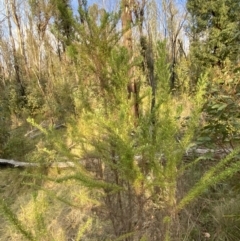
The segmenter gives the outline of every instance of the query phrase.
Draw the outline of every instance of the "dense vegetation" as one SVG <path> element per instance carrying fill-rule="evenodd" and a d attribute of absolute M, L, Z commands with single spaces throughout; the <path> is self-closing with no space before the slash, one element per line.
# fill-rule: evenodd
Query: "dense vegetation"
<path fill-rule="evenodd" d="M 239 163 L 239 147 L 240 129 L 239 102 L 240 76 L 239 57 L 240 27 L 239 14 L 240 6 L 238 0 L 212 0 L 206 1 L 190 0 L 181 4 L 176 0 L 149 1 L 126 0 L 91 4 L 80 0 L 77 7 L 68 0 L 4 0 L 1 6 L 0 69 L 0 159 L 21 161 L 33 165 L 22 169 L 1 168 L 0 203 L 1 240 L 65 240 L 88 240 L 163 241 L 192 240 L 240 240 Z"/>

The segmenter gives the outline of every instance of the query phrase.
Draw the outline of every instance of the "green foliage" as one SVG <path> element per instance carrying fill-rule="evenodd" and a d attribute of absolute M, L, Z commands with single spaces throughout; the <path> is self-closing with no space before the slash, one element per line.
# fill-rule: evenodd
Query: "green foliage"
<path fill-rule="evenodd" d="M 0 132 L 0 158 L 3 154 L 3 151 L 5 144 L 8 140 L 10 127 L 9 128 L 9 123 L 11 120 L 9 110 L 7 106 L 7 102 L 6 99 L 2 98 L 0 100 L 0 127 L 1 125 Z"/>
<path fill-rule="evenodd" d="M 209 169 L 205 174 L 204 173 L 200 179 L 180 202 L 178 206 L 179 211 L 196 198 L 200 196 L 205 190 L 211 186 L 220 182 L 221 181 L 231 177 L 236 173 L 239 171 L 240 166 L 238 162 L 237 156 L 240 152 L 240 148 L 238 148 L 234 150 L 224 158 L 218 162 L 215 166 L 209 168 Z"/>
<path fill-rule="evenodd" d="M 25 155 L 30 153 L 34 148 L 34 142 L 30 142 L 30 141 L 24 138 L 24 133 L 25 135 L 24 129 L 20 128 L 18 130 L 18 128 L 14 130 L 13 129 L 10 133 L 10 135 L 5 141 L 5 143 L 3 149 L 3 153 L 2 157 L 5 158 L 10 158 L 21 161 L 25 161 L 24 160 Z"/>
<path fill-rule="evenodd" d="M 235 196 L 237 197 L 229 200 L 228 199 L 224 199 L 217 203 L 217 204 L 213 209 L 213 217 L 216 222 L 215 227 L 215 233 L 214 238 L 221 241 L 225 240 L 228 241 L 232 241 L 237 240 L 240 238 L 239 231 L 240 213 L 239 200 L 239 196 Z"/>
<path fill-rule="evenodd" d="M 219 146 L 224 148 L 233 147 L 237 144 L 240 137 L 239 129 L 240 125 L 239 118 L 239 71 L 232 71 L 230 67 L 228 67 L 217 74 L 217 69 L 213 70 L 214 75 L 213 80 L 209 85 L 208 96 L 208 101 L 204 107 L 205 117 L 205 123 L 200 136 L 198 142 L 205 145 L 214 147 Z"/>
<path fill-rule="evenodd" d="M 26 100 L 24 96 L 21 96 L 20 91 L 18 85 L 15 85 L 11 84 L 6 87 L 8 88 L 5 88 L 5 93 L 3 93 L 3 97 L 5 102 L 5 105 L 7 105 L 7 108 L 10 113 L 20 117 L 21 115 L 22 108 L 26 102 Z"/>
<path fill-rule="evenodd" d="M 177 117 L 182 115 L 184 108 L 183 104 L 175 102 L 170 91 L 168 64 L 166 60 L 165 43 L 158 43 L 157 48 L 156 63 L 157 95 L 155 108 L 151 110 L 151 93 L 147 87 L 140 92 L 140 106 L 143 110 L 138 120 L 137 127 L 133 118 L 130 114 L 131 106 L 122 90 L 127 82 L 128 62 L 128 56 L 124 49 L 117 49 L 113 51 L 111 57 L 104 67 L 113 75 L 109 78 L 112 95 L 101 95 L 97 97 L 98 102 L 94 103 L 95 112 L 87 109 L 79 113 L 79 120 L 75 117 L 68 119 L 67 128 L 60 136 L 53 130 L 42 130 L 46 137 L 43 150 L 46 155 L 46 159 L 56 162 L 70 160 L 75 163 L 74 173 L 50 180 L 54 180 L 58 183 L 63 183 L 72 180 L 76 180 L 88 187 L 104 193 L 108 201 L 104 203 L 107 210 L 108 219 L 112 220 L 113 228 L 115 222 L 122 224 L 124 230 L 116 231 L 116 237 L 120 238 L 123 231 L 127 235 L 133 231 L 130 227 L 134 224 L 125 223 L 139 208 L 144 209 L 143 203 L 150 198 L 156 210 L 164 217 L 160 222 L 159 237 L 169 240 L 174 237 L 174 227 L 178 224 L 178 220 L 170 215 L 180 211 L 200 196 L 210 186 L 231 176 L 239 170 L 239 166 L 234 158 L 239 152 L 238 148 L 216 165 L 212 167 L 193 184 L 190 190 L 178 202 L 178 180 L 185 170 L 187 170 L 201 160 L 201 158 L 189 164 L 184 164 L 183 157 L 185 152 L 191 144 L 199 126 L 200 116 L 205 99 L 208 75 L 203 75 L 198 82 L 194 96 L 189 98 L 192 104 L 187 125 L 183 131 Z M 91 163 L 78 162 L 84 158 Z M 152 222 L 156 222 L 157 216 L 152 217 Z M 152 211 L 146 209 L 146 217 Z M 134 236 L 138 237 L 143 236 L 136 232 Z M 35 127 L 42 128 L 31 121 Z M 69 141 L 74 149 L 69 148 Z M 92 155 L 95 160 L 88 159 Z M 139 214 L 137 220 L 143 217 Z M 181 132 L 181 139 L 177 138 Z M 106 100 L 112 104 L 106 104 Z M 142 220 L 147 223 L 150 220 Z"/>
<path fill-rule="evenodd" d="M 82 226 L 84 227 L 80 227 L 77 234 L 76 241 L 78 241 L 82 240 L 82 238 L 84 234 L 85 231 L 90 228 L 92 222 L 92 218 L 88 218 L 87 223 L 86 221 L 85 225 Z"/>
<path fill-rule="evenodd" d="M 5 202 L 4 200 L 1 200 L 0 207 L 3 215 L 7 217 L 11 224 L 13 224 L 16 228 L 27 240 L 34 241 L 36 240 L 34 236 L 31 231 L 29 231 L 27 227 L 21 223 L 21 222 Z"/>
<path fill-rule="evenodd" d="M 71 44 L 71 42 L 74 38 L 74 25 L 75 21 L 73 16 L 73 12 L 70 5 L 70 1 L 62 0 L 52 0 L 53 4 L 56 6 L 55 19 L 54 23 L 58 31 L 58 35 L 62 41 L 63 45 L 63 47 L 65 47 Z"/>
<path fill-rule="evenodd" d="M 225 0 L 221 0 L 215 1 L 216 0 L 198 2 L 198 0 L 187 0 L 187 7 L 191 17 L 189 34 L 191 41 L 191 49 L 192 63 L 194 72 L 197 71 L 199 77 L 199 69 L 200 73 L 204 68 L 208 68 L 212 66 L 217 66 L 221 67 L 225 65 L 225 62 L 229 60 L 235 63 L 237 62 L 239 55 L 239 51 L 238 44 L 240 35 L 239 34 L 239 14 L 238 16 L 239 6 L 238 1 L 234 0 L 229 1 Z"/>
<path fill-rule="evenodd" d="M 46 180 L 46 175 L 44 180 L 42 174 L 41 183 L 41 187 L 35 182 L 35 178 L 40 176 L 39 170 L 35 172 L 31 171 L 32 175 L 21 172 L 19 177 L 19 169 L 1 169 L 1 189 L 0 197 L 2 201 L 0 203 L 0 214 L 1 226 L 0 230 L 1 240 L 16 240 L 23 241 L 27 240 L 42 241 L 65 241 L 70 237 L 75 240 L 94 240 L 98 239 L 98 232 L 101 232 L 102 227 L 101 223 L 96 223 L 97 219 L 90 211 L 93 204 L 96 208 L 99 204 L 96 196 L 94 201 L 90 196 L 90 191 L 78 184 L 73 180 L 69 180 L 60 184 Z M 49 177 L 59 176 L 60 174 L 52 168 L 49 172 Z M 89 231 L 93 229 L 96 233 Z M 65 172 L 71 172 L 69 169 Z M 6 184 L 5 188 L 2 187 Z"/>
<path fill-rule="evenodd" d="M 56 152 L 57 161 L 68 159 L 74 160 L 83 159 L 93 155 L 96 160 L 88 167 L 76 161 L 75 174 L 57 178 L 56 181 L 61 183 L 73 179 L 79 181 L 88 187 L 93 187 L 97 190 L 103 190 L 106 196 L 112 201 L 105 204 L 109 214 L 114 213 L 113 223 L 120 222 L 124 228 L 123 232 L 127 234 L 132 232 L 125 219 L 120 219 L 118 215 L 130 218 L 131 213 L 128 209 L 136 210 L 140 207 L 134 205 L 140 198 L 146 200 L 150 197 L 156 208 L 170 220 L 166 233 L 171 233 L 171 224 L 176 222 L 167 215 L 175 211 L 177 187 L 177 180 L 179 176 L 178 170 L 181 165 L 183 156 L 193 137 L 199 121 L 199 116 L 204 100 L 203 98 L 206 86 L 206 75 L 199 82 L 193 104 L 193 109 L 189 123 L 180 142 L 176 138 L 180 131 L 180 127 L 176 116 L 181 115 L 182 106 L 174 101 L 170 92 L 168 64 L 166 60 L 165 43 L 158 43 L 157 50 L 156 64 L 157 94 L 156 105 L 152 111 L 151 106 L 151 93 L 148 88 L 140 92 L 140 105 L 143 111 L 139 118 L 137 127 L 135 127 L 135 121 L 129 114 L 131 110 L 131 105 L 123 92 L 127 82 L 128 62 L 128 55 L 124 49 L 114 50 L 107 66 L 112 77 L 108 79 L 115 82 L 110 86 L 112 95 L 108 96 L 102 95 L 98 97 L 94 112 L 87 109 L 81 112 L 79 120 L 75 118 L 68 123 L 66 137 L 70 139 L 74 147 L 73 151 L 67 150 L 64 138 L 60 139 L 53 133 L 47 134 L 47 138 Z M 105 105 L 104 100 L 110 100 L 111 104 Z M 158 195 L 162 197 L 163 202 L 158 202 Z M 156 193 L 156 188 L 161 190 L 160 194 Z M 198 194 L 190 198 L 191 202 Z M 121 237 L 119 232 L 116 236 Z"/>

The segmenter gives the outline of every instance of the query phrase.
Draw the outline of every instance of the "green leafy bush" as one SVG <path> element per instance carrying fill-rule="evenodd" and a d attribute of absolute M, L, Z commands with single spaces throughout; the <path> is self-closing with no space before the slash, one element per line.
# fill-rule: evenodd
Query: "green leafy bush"
<path fill-rule="evenodd" d="M 214 68 L 213 72 L 214 76 L 211 83 L 209 83 L 209 89 L 207 97 L 208 99 L 204 108 L 205 115 L 204 122 L 204 126 L 198 139 L 198 142 L 205 145 L 209 147 L 217 147 L 215 146 L 230 147 L 228 146 L 234 147 L 237 142 L 238 144 L 240 137 L 240 75 L 239 68 L 235 68 L 232 72 L 228 66 L 224 71 L 220 71 Z"/>

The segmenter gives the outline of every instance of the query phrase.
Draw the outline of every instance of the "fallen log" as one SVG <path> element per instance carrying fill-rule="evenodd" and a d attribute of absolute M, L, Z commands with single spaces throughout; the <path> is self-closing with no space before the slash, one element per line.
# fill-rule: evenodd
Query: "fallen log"
<path fill-rule="evenodd" d="M 17 167 L 41 167 L 41 165 L 42 164 L 38 163 L 22 162 L 13 160 L 1 159 L 0 160 L 0 166 L 4 166 Z M 74 162 L 70 162 L 69 161 L 65 162 L 55 162 L 50 164 L 49 167 L 66 168 L 70 167 L 74 167 L 75 166 Z"/>
<path fill-rule="evenodd" d="M 210 153 L 219 158 L 222 158 L 231 152 L 234 149 L 229 149 L 221 150 L 223 149 L 216 150 L 212 149 L 200 148 L 192 148 L 185 153 L 184 158 L 188 159 L 192 157 L 197 157 Z M 22 167 L 40 167 L 43 165 L 39 163 L 22 162 L 14 160 L 2 159 L 0 159 L 0 166 Z M 65 168 L 75 167 L 77 164 L 77 162 L 65 161 L 67 162 L 54 162 L 50 163 L 47 165 L 48 167 Z M 98 157 L 87 157 L 87 156 L 83 159 L 79 159 L 79 164 L 85 164 L 90 160 L 94 161 L 102 159 Z M 139 155 L 134 157 L 136 161 L 141 161 L 142 157 L 143 156 Z M 163 155 L 159 155 L 159 159 L 160 159 L 164 156 Z"/>
<path fill-rule="evenodd" d="M 0 165 L 2 165 L 7 166 L 5 165 L 16 167 L 38 167 L 41 166 L 37 163 L 33 163 L 23 162 L 13 160 L 1 159 L 0 160 Z"/>

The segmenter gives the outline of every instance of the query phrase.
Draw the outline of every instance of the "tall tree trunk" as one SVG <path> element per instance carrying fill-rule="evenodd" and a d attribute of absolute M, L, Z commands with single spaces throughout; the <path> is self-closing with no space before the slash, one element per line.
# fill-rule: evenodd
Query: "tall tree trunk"
<path fill-rule="evenodd" d="M 135 5 L 135 1 L 133 0 L 122 0 L 122 13 L 121 17 L 123 34 L 123 44 L 127 49 L 131 57 L 132 55 L 133 57 L 133 50 L 132 29 L 132 15 L 133 9 Z M 129 80 L 127 88 L 128 92 L 128 98 L 131 102 L 132 106 L 132 114 L 135 118 L 136 121 L 139 116 L 139 112 L 138 95 L 138 89 L 136 80 L 133 76 L 133 68 L 131 68 L 129 72 Z"/>
<path fill-rule="evenodd" d="M 27 64 L 27 60 L 25 51 L 24 42 L 24 38 L 23 33 L 21 28 L 21 24 L 19 14 L 17 11 L 16 1 L 14 0 L 12 0 L 10 3 L 11 6 L 12 18 L 17 28 L 16 27 L 18 38 L 20 52 L 24 59 L 25 64 Z"/>
<path fill-rule="evenodd" d="M 23 31 L 21 27 L 21 20 L 20 15 L 17 9 L 20 7 L 18 6 L 17 5 L 16 0 L 11 0 L 10 4 L 11 6 L 11 8 L 12 18 L 16 26 L 18 41 L 20 53 L 22 58 L 23 58 L 24 62 L 25 73 L 28 79 L 29 79 L 29 74 L 28 63 L 25 48 L 24 38 Z"/>
<path fill-rule="evenodd" d="M 151 99 L 152 97 L 151 106 L 151 114 L 152 112 L 151 120 L 152 126 L 149 128 L 153 131 L 152 132 L 153 141 L 155 141 L 154 124 L 155 126 L 155 116 L 154 109 L 156 101 L 156 80 L 154 74 L 154 64 L 153 43 L 153 39 L 152 34 L 154 26 L 149 25 L 148 28 L 148 36 L 145 35 L 143 31 L 143 25 L 145 14 L 146 0 L 142 0 L 141 5 L 140 3 L 136 6 L 135 7 L 135 16 L 139 29 L 141 51 L 141 53 L 143 60 L 142 66 L 144 74 L 146 75 L 148 84 L 150 85 L 152 90 L 152 94 Z"/>
<path fill-rule="evenodd" d="M 9 35 L 12 46 L 13 55 L 14 67 L 16 79 L 17 84 L 18 83 L 20 90 L 21 96 L 25 96 L 25 91 L 21 78 L 19 62 L 17 54 L 15 41 L 12 32 L 12 26 L 10 16 L 10 12 L 9 5 L 10 5 L 8 0 L 5 0 L 6 14 L 7 15 L 8 27 Z"/>

